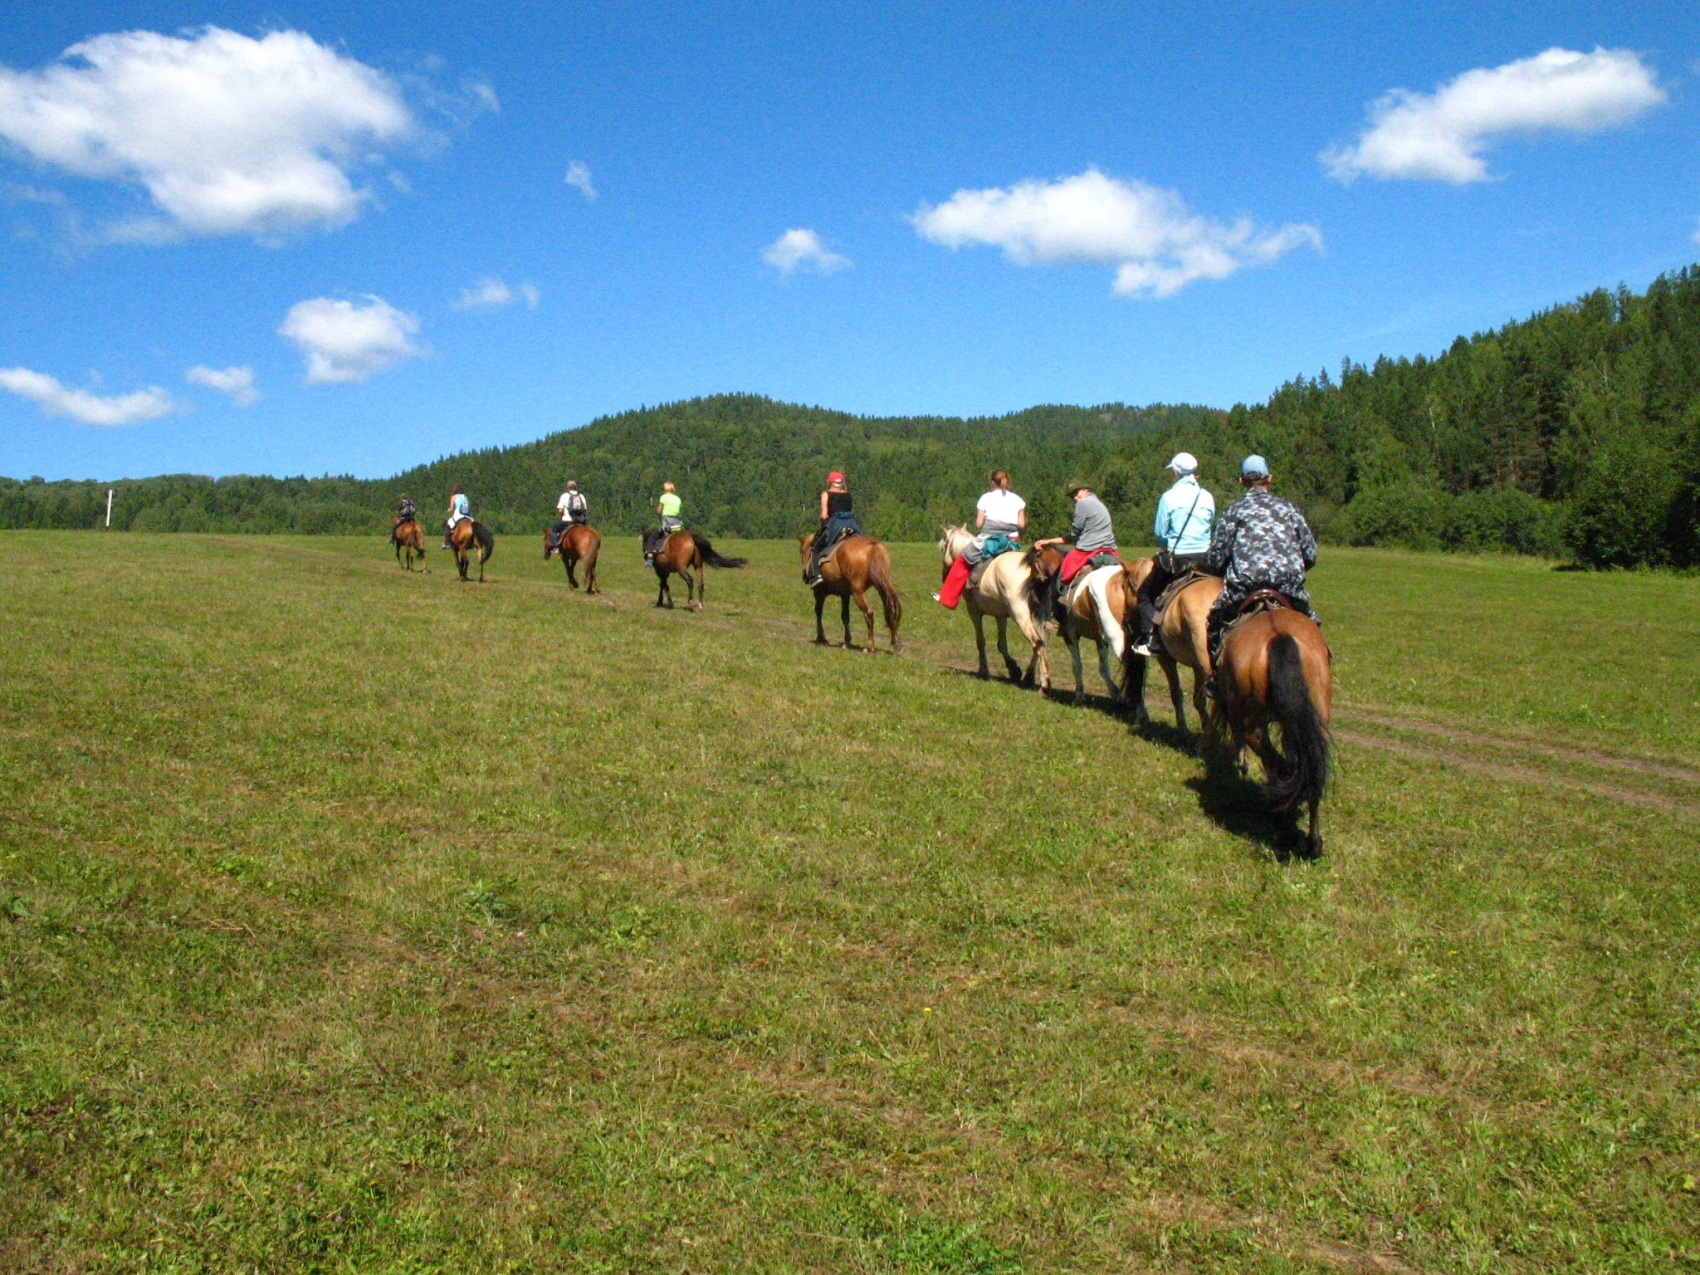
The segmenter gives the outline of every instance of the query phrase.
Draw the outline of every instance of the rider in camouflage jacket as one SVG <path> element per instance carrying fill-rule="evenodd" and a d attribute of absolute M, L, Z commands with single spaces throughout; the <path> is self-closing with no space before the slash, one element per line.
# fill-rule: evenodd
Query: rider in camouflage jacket
<path fill-rule="evenodd" d="M 1244 599 L 1257 588 L 1270 587 L 1284 594 L 1298 610 L 1319 624 L 1304 583 L 1306 572 L 1316 564 L 1317 546 L 1313 533 L 1297 508 L 1290 501 L 1269 492 L 1270 472 L 1266 460 L 1254 454 L 1241 465 L 1241 481 L 1248 493 L 1229 507 L 1216 523 L 1206 561 L 1207 569 L 1224 577 L 1224 587 L 1208 618 L 1212 647 L 1222 627 L 1233 618 Z"/>

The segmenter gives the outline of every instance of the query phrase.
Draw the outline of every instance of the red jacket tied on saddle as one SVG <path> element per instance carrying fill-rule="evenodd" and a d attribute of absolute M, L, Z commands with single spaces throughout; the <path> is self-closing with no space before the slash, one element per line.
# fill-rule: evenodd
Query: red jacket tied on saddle
<path fill-rule="evenodd" d="M 1086 550 L 1071 548 L 1063 558 L 1059 568 L 1059 579 L 1062 584 L 1068 584 L 1080 570 L 1091 558 L 1104 554 L 1120 559 L 1116 548 L 1105 548 Z"/>

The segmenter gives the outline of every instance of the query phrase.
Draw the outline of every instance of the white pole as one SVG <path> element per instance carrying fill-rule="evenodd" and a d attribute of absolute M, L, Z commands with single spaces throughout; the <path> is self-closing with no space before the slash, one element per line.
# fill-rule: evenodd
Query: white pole
<path fill-rule="evenodd" d="M 114 494 L 114 489 L 109 489 L 106 510 L 105 523 L 105 527 L 109 529 L 111 522 L 111 517 Z"/>

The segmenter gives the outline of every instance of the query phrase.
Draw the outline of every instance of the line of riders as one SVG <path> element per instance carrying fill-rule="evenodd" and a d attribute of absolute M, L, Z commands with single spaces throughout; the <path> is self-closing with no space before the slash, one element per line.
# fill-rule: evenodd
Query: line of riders
<path fill-rule="evenodd" d="M 1133 654 L 1148 657 L 1160 653 L 1155 606 L 1167 587 L 1190 572 L 1220 576 L 1225 584 L 1209 615 L 1209 644 L 1212 651 L 1248 596 L 1272 588 L 1319 625 L 1306 588 L 1306 573 L 1316 564 L 1317 542 L 1304 517 L 1291 502 L 1271 492 L 1271 467 L 1262 455 L 1250 455 L 1241 463 L 1239 479 L 1246 492 L 1218 518 L 1214 495 L 1197 481 L 1198 460 L 1189 452 L 1179 452 L 1165 466 L 1176 478 L 1159 500 L 1153 529 L 1160 548 L 1152 570 L 1138 588 Z M 1000 468 L 990 474 L 991 487 L 977 501 L 974 537 L 949 569 L 935 600 L 954 610 L 974 568 L 1006 552 L 1019 551 L 1027 528 L 1026 501 L 1010 489 L 1008 473 Z M 1051 584 L 1060 593 L 1082 569 L 1121 561 L 1110 512 L 1087 483 L 1071 481 L 1065 492 L 1074 503 L 1069 535 L 1035 540 L 1032 549 L 1071 544 Z M 819 498 L 819 521 L 803 576 L 806 585 L 820 584 L 822 562 L 842 539 L 863 534 L 843 472 L 830 472 Z M 645 534 L 644 558 L 649 565 L 664 538 L 683 527 L 682 502 L 673 482 L 665 482 L 656 506 L 660 527 Z M 574 524 L 589 525 L 589 502 L 572 479 L 556 503 L 559 517 L 550 530 L 555 542 Z M 465 490 L 456 486 L 448 506 L 443 548 L 451 548 L 455 525 L 471 516 Z M 417 518 L 417 502 L 404 494 L 396 511 L 395 525 Z"/>

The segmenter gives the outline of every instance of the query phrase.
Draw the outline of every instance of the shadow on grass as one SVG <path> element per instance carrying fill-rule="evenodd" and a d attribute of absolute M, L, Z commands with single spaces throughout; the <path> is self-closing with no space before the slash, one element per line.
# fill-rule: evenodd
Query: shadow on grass
<path fill-rule="evenodd" d="M 1225 832 L 1260 846 L 1281 863 L 1305 859 L 1305 833 L 1290 816 L 1277 816 L 1269 810 L 1260 785 L 1240 775 L 1230 750 L 1213 748 L 1205 755 L 1205 774 L 1184 782 L 1198 794 L 1200 810 Z"/>

